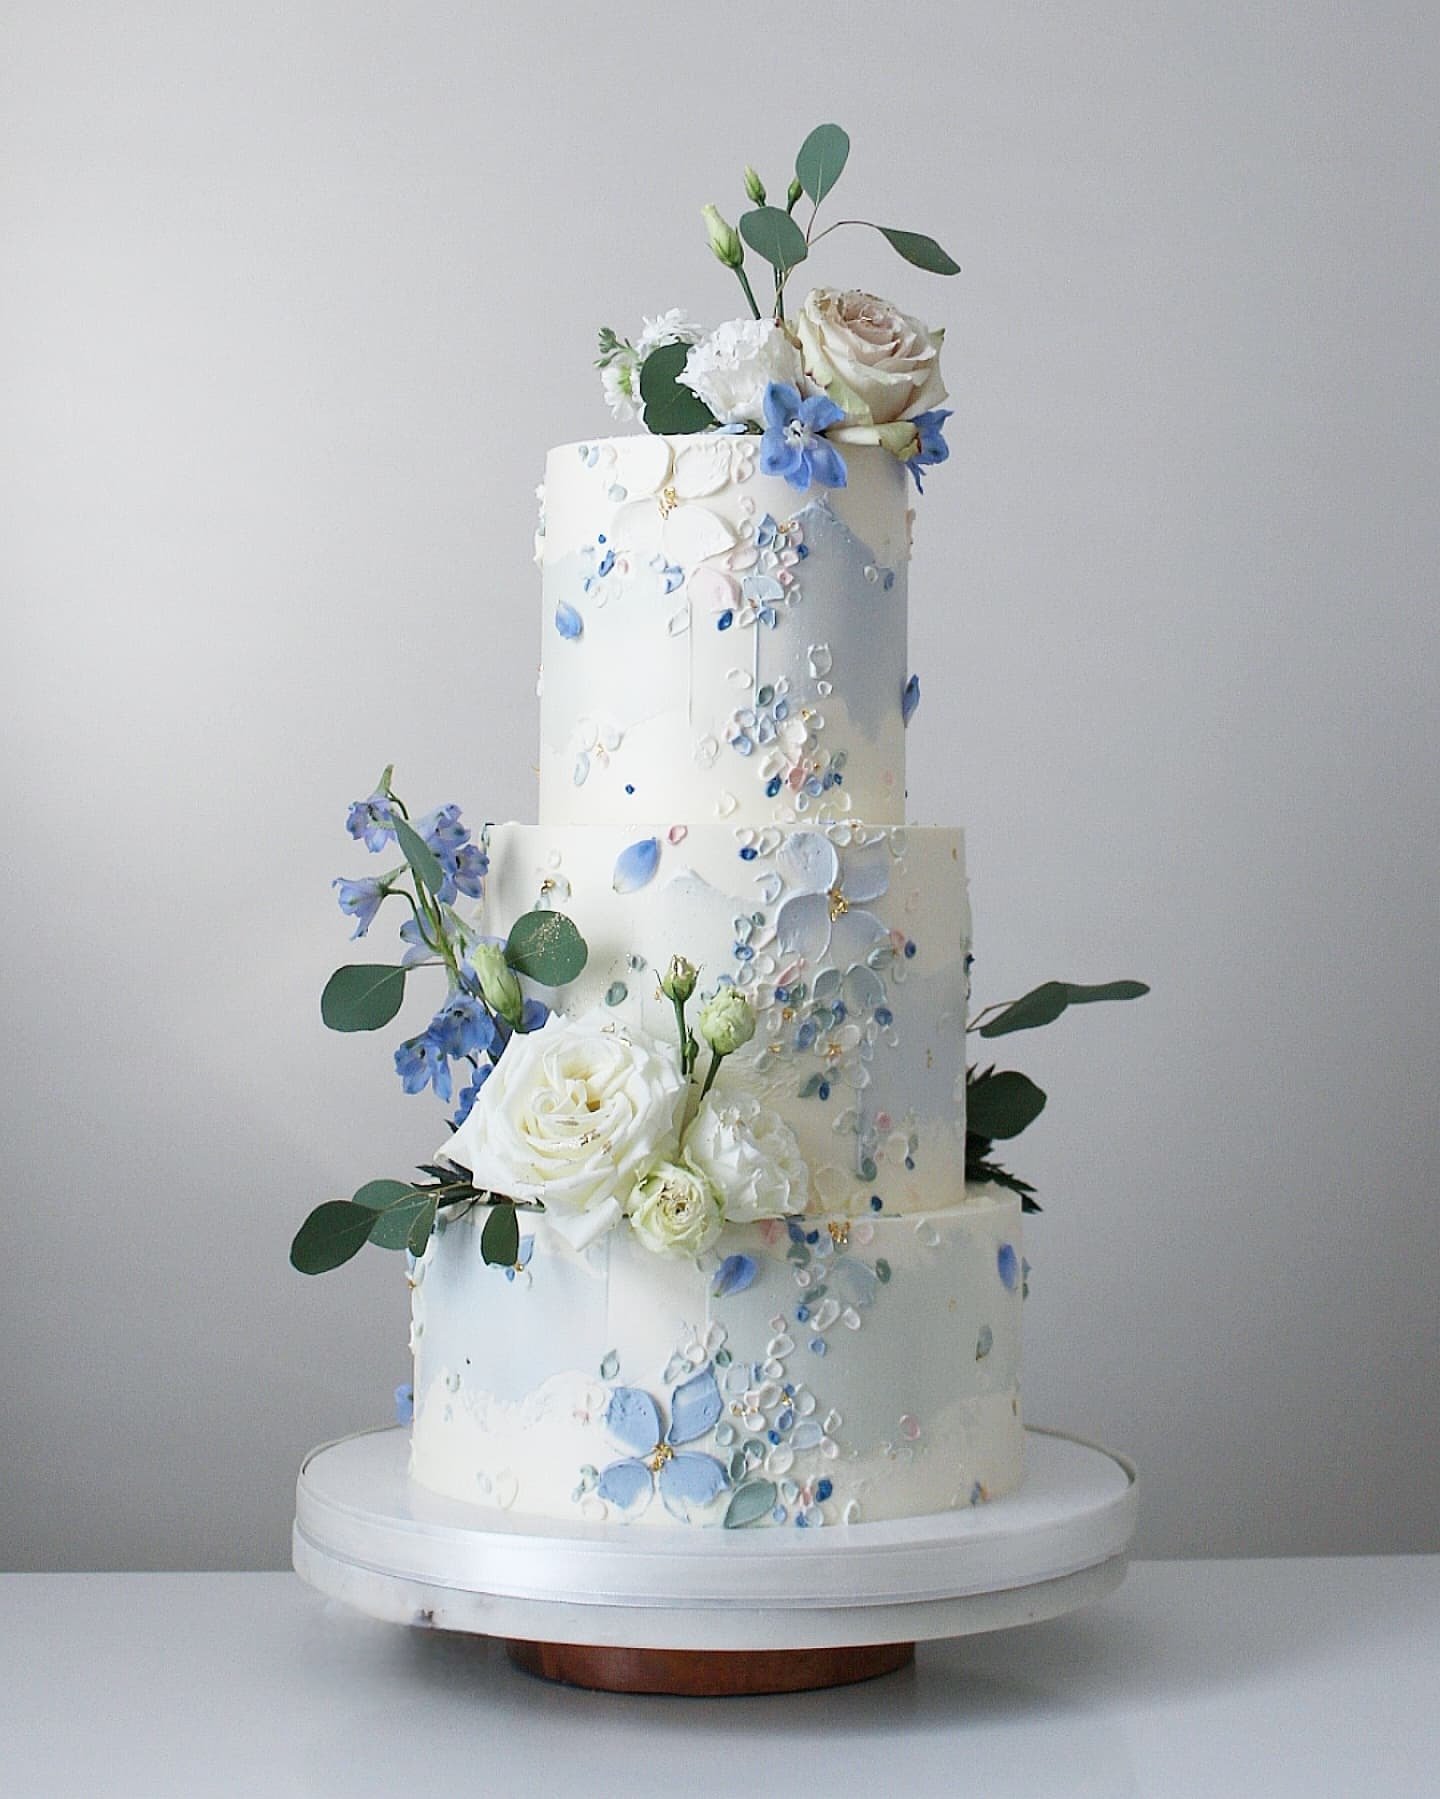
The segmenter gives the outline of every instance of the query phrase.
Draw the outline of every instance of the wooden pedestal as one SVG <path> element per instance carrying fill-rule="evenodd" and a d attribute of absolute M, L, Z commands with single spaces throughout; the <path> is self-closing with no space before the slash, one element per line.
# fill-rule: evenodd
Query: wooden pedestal
<path fill-rule="evenodd" d="M 785 1650 L 717 1651 L 603 1647 L 511 1640 L 505 1646 L 512 1664 L 538 1677 L 573 1686 L 613 1692 L 701 1697 L 776 1694 L 853 1684 L 896 1671 L 914 1662 L 914 1643 Z"/>

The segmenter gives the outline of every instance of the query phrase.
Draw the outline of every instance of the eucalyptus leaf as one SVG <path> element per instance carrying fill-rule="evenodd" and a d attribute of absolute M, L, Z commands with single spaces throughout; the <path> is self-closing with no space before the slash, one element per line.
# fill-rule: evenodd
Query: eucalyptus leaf
<path fill-rule="evenodd" d="M 585 969 L 588 953 L 586 943 L 571 919 L 563 913 L 551 910 L 536 910 L 523 915 L 511 928 L 506 942 L 505 959 L 512 970 L 545 986 L 558 987 L 573 981 Z"/>
<path fill-rule="evenodd" d="M 406 1246 L 412 1256 L 418 1259 L 424 1253 L 434 1226 L 436 1214 L 436 1205 L 433 1199 L 416 1213 L 408 1235 Z"/>
<path fill-rule="evenodd" d="M 445 875 L 436 856 L 430 847 L 408 823 L 397 815 L 394 821 L 398 844 L 417 879 L 432 895 L 438 897 L 445 883 Z"/>
<path fill-rule="evenodd" d="M 395 1017 L 403 1001 L 406 970 L 401 966 L 361 964 L 342 967 L 331 976 L 322 994 L 321 1013 L 324 1025 L 338 1032 L 374 1031 L 383 1027 Z"/>
<path fill-rule="evenodd" d="M 987 1070 L 968 1081 L 966 1091 L 966 1130 L 988 1139 L 1010 1139 L 1020 1134 L 1038 1117 L 1046 1103 L 1046 1094 L 1025 1075 L 1017 1071 Z"/>
<path fill-rule="evenodd" d="M 380 1212 L 393 1206 L 415 1190 L 412 1183 L 391 1179 L 378 1179 L 363 1184 L 353 1195 L 354 1202 Z"/>
<path fill-rule="evenodd" d="M 312 1211 L 301 1226 L 292 1243 L 290 1257 L 292 1265 L 303 1274 L 316 1275 L 338 1267 L 355 1255 L 365 1244 L 378 1215 L 373 1208 L 346 1199 L 323 1202 Z"/>
<path fill-rule="evenodd" d="M 891 227 L 877 226 L 892 247 L 908 262 L 925 271 L 947 276 L 958 274 L 961 268 L 936 241 L 927 235 Z"/>
<path fill-rule="evenodd" d="M 682 342 L 664 345 L 652 352 L 641 365 L 639 381 L 644 423 L 647 430 L 656 435 L 684 435 L 702 432 L 717 424 L 714 414 L 693 391 L 678 381 L 689 354 L 690 345 Z"/>
<path fill-rule="evenodd" d="M 407 1249 L 412 1228 L 427 1209 L 434 1216 L 435 1200 L 432 1194 L 420 1189 L 405 1187 L 403 1196 L 387 1205 L 379 1214 L 370 1232 L 370 1242 L 386 1250 L 399 1251 Z"/>
<path fill-rule="evenodd" d="M 514 1205 L 508 1201 L 499 1201 L 491 1207 L 481 1235 L 481 1255 L 484 1262 L 492 1266 L 513 1267 L 518 1259 L 520 1239 L 519 1223 Z"/>
<path fill-rule="evenodd" d="M 805 191 L 817 206 L 834 187 L 845 166 L 850 150 L 850 141 L 847 133 L 835 123 L 819 125 L 808 135 L 797 156 L 796 173 Z"/>
<path fill-rule="evenodd" d="M 781 208 L 763 206 L 740 215 L 739 229 L 744 241 L 782 276 L 807 258 L 808 249 L 803 232 L 793 218 Z"/>
<path fill-rule="evenodd" d="M 1144 996 L 1150 990 L 1146 983 L 1134 980 L 1121 980 L 1107 983 L 1088 985 L 1055 981 L 1045 982 L 1005 1008 L 981 1027 L 978 1033 L 981 1037 L 991 1038 L 1046 1025 L 1057 1019 L 1072 1005 L 1129 1000 Z"/>

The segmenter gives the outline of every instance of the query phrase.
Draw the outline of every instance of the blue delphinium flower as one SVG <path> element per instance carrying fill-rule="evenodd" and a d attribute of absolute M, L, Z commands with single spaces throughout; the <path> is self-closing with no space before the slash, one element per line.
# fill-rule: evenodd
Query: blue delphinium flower
<path fill-rule="evenodd" d="M 352 934 L 352 941 L 365 935 L 374 921 L 387 891 L 378 878 L 368 877 L 357 880 L 338 878 L 331 884 L 339 889 L 338 903 L 342 912 L 356 920 L 356 927 Z"/>
<path fill-rule="evenodd" d="M 944 422 L 952 415 L 952 409 L 936 409 L 919 414 L 912 421 L 918 433 L 918 447 L 906 463 L 919 491 L 923 493 L 922 469 L 941 463 L 948 459 L 949 449 L 943 435 Z"/>
<path fill-rule="evenodd" d="M 429 923 L 413 915 L 400 926 L 399 934 L 401 941 L 408 946 L 401 958 L 402 966 L 408 967 L 438 957 L 440 953 L 438 944 L 431 940 Z"/>
<path fill-rule="evenodd" d="M 796 387 L 773 381 L 767 385 L 763 402 L 765 428 L 760 447 L 760 469 L 765 474 L 782 476 L 789 484 L 803 491 L 813 483 L 830 488 L 844 488 L 848 479 L 844 462 L 838 451 L 819 434 L 844 420 L 842 409 L 822 393 L 802 400 Z"/>
<path fill-rule="evenodd" d="M 497 1042 L 497 1033 L 493 1019 L 480 1000 L 466 993 L 452 993 L 430 1024 L 429 1033 L 449 1057 L 458 1059 L 490 1052 Z"/>
<path fill-rule="evenodd" d="M 457 1129 L 466 1121 L 483 1086 L 493 1071 L 493 1065 L 487 1062 L 481 1064 L 474 1069 L 470 1082 L 460 1093 L 452 1122 Z"/>
<path fill-rule="evenodd" d="M 453 878 L 458 891 L 470 898 L 478 900 L 484 896 L 484 879 L 489 870 L 489 855 L 476 844 L 467 842 L 455 852 Z"/>
<path fill-rule="evenodd" d="M 430 1084 L 441 1101 L 450 1102 L 452 1091 L 451 1074 L 443 1043 L 432 1025 L 423 1035 L 404 1041 L 395 1052 L 395 1066 L 406 1092 L 412 1094 L 421 1092 Z"/>
<path fill-rule="evenodd" d="M 463 891 L 470 897 L 479 898 L 483 893 L 483 878 L 488 869 L 488 855 L 471 841 L 471 832 L 461 821 L 460 808 L 452 803 L 435 809 L 416 822 L 415 828 L 433 852 L 445 878 L 438 898 L 445 904 L 453 903 L 457 893 Z"/>
<path fill-rule="evenodd" d="M 363 841 L 367 849 L 374 853 L 380 852 L 395 837 L 393 808 L 389 797 L 379 790 L 366 799 L 354 802 L 349 808 L 345 828 L 356 841 Z"/>

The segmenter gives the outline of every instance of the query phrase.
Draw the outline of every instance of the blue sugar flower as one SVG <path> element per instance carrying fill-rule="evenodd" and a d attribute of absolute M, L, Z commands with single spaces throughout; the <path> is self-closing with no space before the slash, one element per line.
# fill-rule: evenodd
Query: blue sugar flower
<path fill-rule="evenodd" d="M 356 927 L 352 934 L 352 941 L 365 935 L 374 921 L 387 891 L 378 878 L 367 877 L 359 880 L 338 878 L 331 884 L 339 889 L 338 903 L 342 912 L 356 920 Z"/>
<path fill-rule="evenodd" d="M 447 1057 L 458 1059 L 491 1052 L 497 1046 L 498 1034 L 492 1017 L 480 1001 L 469 994 L 453 992 L 432 1021 L 427 1034 L 433 1037 Z"/>
<path fill-rule="evenodd" d="M 474 1071 L 470 1082 L 460 1093 L 452 1122 L 457 1129 L 466 1121 L 483 1086 L 493 1071 L 493 1066 L 489 1063 L 481 1063 Z"/>
<path fill-rule="evenodd" d="M 424 1033 L 403 1043 L 395 1052 L 395 1066 L 406 1093 L 417 1094 L 430 1084 L 439 1099 L 448 1103 L 452 1093 L 451 1075 L 444 1047 L 432 1027 Z"/>
<path fill-rule="evenodd" d="M 409 1383 L 403 1383 L 394 1389 L 394 1400 L 396 1423 L 402 1426 L 408 1425 L 413 1421 L 414 1409 L 414 1395 L 413 1386 Z"/>
<path fill-rule="evenodd" d="M 1013 1291 L 1020 1278 L 1020 1270 L 1019 1259 L 1013 1246 L 1006 1241 L 1000 1245 L 997 1252 L 997 1269 L 1001 1282 L 1007 1291 Z"/>
<path fill-rule="evenodd" d="M 814 483 L 824 487 L 844 488 L 847 481 L 845 464 L 838 451 L 819 434 L 845 420 L 841 408 L 823 394 L 801 400 L 798 389 L 785 383 L 769 382 L 762 402 L 766 427 L 760 446 L 760 469 L 765 474 L 782 476 L 789 484 L 803 491 Z"/>
<path fill-rule="evenodd" d="M 399 937 L 408 946 L 402 957 L 402 966 L 410 967 L 439 955 L 438 945 L 427 935 L 429 927 L 413 915 L 400 926 Z"/>
<path fill-rule="evenodd" d="M 393 809 L 388 796 L 378 790 L 366 799 L 355 802 L 349 807 L 345 828 L 356 841 L 363 841 L 367 849 L 374 853 L 379 852 L 395 837 Z"/>
<path fill-rule="evenodd" d="M 633 1453 L 602 1470 L 595 1491 L 624 1514 L 639 1515 L 657 1490 L 668 1511 L 683 1522 L 691 1522 L 691 1508 L 704 1508 L 730 1484 L 727 1470 L 716 1457 L 694 1452 L 677 1452 L 677 1446 L 703 1438 L 723 1416 L 723 1402 L 713 1371 L 707 1366 L 674 1388 L 671 1397 L 671 1424 L 665 1431 L 658 1403 L 640 1388 L 617 1387 L 612 1390 L 605 1417 L 605 1426 L 617 1443 Z"/>
<path fill-rule="evenodd" d="M 489 858 L 487 853 L 474 843 L 465 843 L 455 852 L 453 879 L 458 891 L 470 898 L 478 900 L 484 896 L 484 879 L 489 870 Z"/>
<path fill-rule="evenodd" d="M 918 447 L 906 463 L 919 491 L 923 493 L 922 469 L 941 463 L 948 459 L 949 449 L 943 435 L 944 422 L 952 415 L 952 409 L 936 409 L 919 414 L 912 421 L 918 433 Z"/>

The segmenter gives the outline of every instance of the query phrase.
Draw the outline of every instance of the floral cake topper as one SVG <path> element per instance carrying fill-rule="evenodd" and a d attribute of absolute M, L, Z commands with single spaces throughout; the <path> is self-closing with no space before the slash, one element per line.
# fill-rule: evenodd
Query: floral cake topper
<path fill-rule="evenodd" d="M 750 206 L 732 226 L 712 203 L 702 208 L 710 249 L 738 280 L 749 314 L 704 331 L 677 308 L 648 319 L 633 343 L 606 326 L 599 332 L 599 365 L 605 397 L 617 422 L 640 423 L 653 434 L 680 435 L 715 430 L 762 433 L 760 469 L 801 489 L 847 485 L 844 445 L 882 445 L 908 469 L 921 490 L 924 471 L 949 457 L 942 427 L 950 416 L 939 361 L 944 335 L 884 299 L 857 290 L 813 289 L 791 316 L 786 312 L 789 278 L 822 239 L 846 226 L 877 230 L 913 267 L 949 277 L 960 268 L 934 239 L 913 231 L 845 218 L 816 230 L 817 214 L 847 165 L 851 140 L 842 128 L 831 122 L 814 128 L 801 147 L 783 207 L 770 204 L 762 177 L 748 166 L 743 179 Z M 747 268 L 747 249 L 770 269 L 774 303 L 763 313 Z"/>

